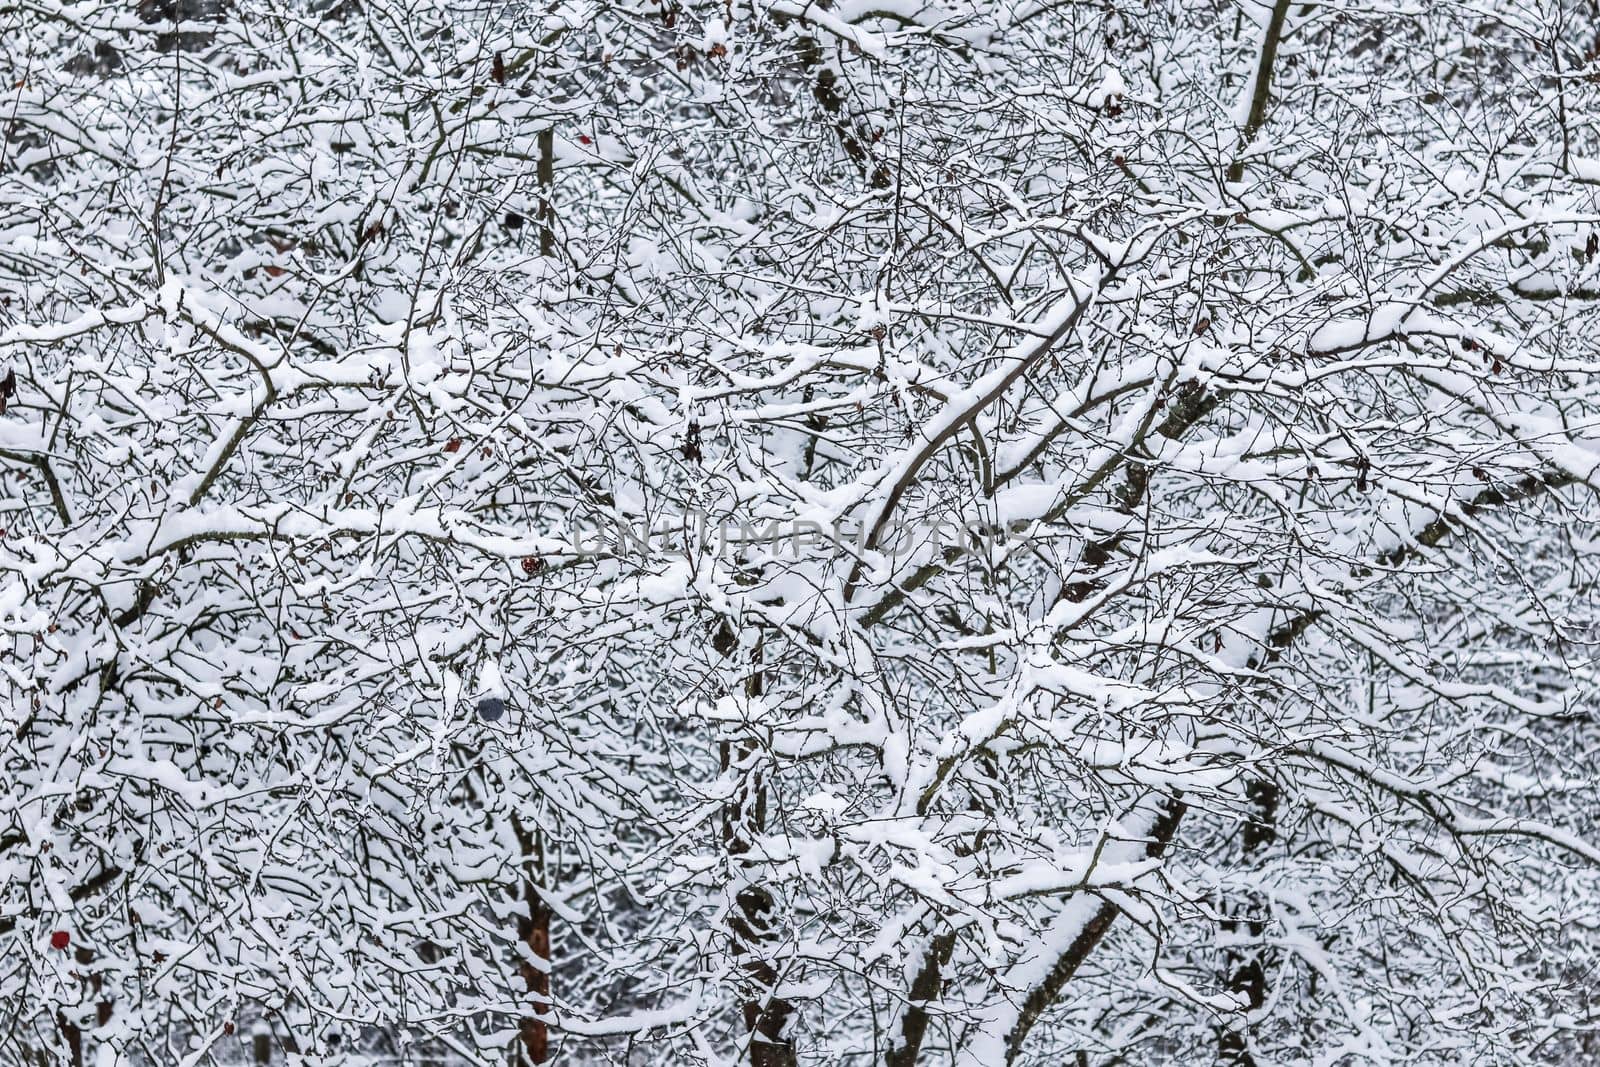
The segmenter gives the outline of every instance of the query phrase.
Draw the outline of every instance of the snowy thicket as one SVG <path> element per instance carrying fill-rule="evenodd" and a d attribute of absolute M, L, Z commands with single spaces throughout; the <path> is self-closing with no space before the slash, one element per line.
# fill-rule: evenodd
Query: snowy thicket
<path fill-rule="evenodd" d="M 1600 608 L 1600 13 L 1590 1 L 1214 0 L 494 0 L 15 0 L 0 12 L 0 1064 L 209 1064 L 250 1058 L 257 1028 L 275 1063 L 352 1064 L 373 1053 L 432 1063 L 951 1065 L 1586 1063 L 1600 1053 L 1591 989 L 1600 959 Z"/>

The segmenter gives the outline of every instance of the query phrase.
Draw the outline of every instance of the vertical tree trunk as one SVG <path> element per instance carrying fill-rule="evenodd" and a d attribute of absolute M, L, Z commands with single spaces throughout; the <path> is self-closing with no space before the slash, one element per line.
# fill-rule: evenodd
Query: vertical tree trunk
<path fill-rule="evenodd" d="M 534 1014 L 521 1018 L 514 1062 L 518 1067 L 547 1063 L 550 1058 L 548 1025 L 544 1018 L 551 1010 L 551 950 L 550 935 L 552 911 L 539 888 L 533 871 L 542 878 L 545 865 L 543 834 L 539 829 L 529 834 L 514 815 L 513 822 L 521 851 L 532 870 L 524 879 L 524 897 L 528 911 L 518 918 L 518 936 L 529 952 L 518 968 L 528 993 L 532 994 Z"/>
<path fill-rule="evenodd" d="M 795 1010 L 791 1002 L 774 994 L 781 976 L 766 955 L 771 938 L 774 897 L 765 886 L 752 882 L 740 885 L 734 896 L 736 910 L 729 920 L 735 954 L 748 983 L 743 1007 L 744 1021 L 750 1036 L 750 1067 L 796 1067 L 797 1059 L 792 1041 L 784 1032 Z M 749 767 L 758 752 L 756 744 L 746 738 L 721 742 L 721 768 L 743 775 L 725 814 L 723 828 L 725 846 L 736 867 L 749 868 L 750 862 L 742 858 L 751 848 L 753 836 L 764 828 L 766 816 L 766 789 L 760 772 Z M 761 665 L 762 646 L 759 641 L 754 652 L 756 666 L 746 686 L 749 697 L 763 695 L 766 681 Z"/>
<path fill-rule="evenodd" d="M 97 971 L 90 970 L 95 958 L 94 950 L 84 946 L 74 948 L 74 960 L 77 966 L 79 984 L 97 996 L 95 1027 L 105 1026 L 111 1015 L 111 1003 L 107 1000 L 98 998 L 103 991 L 103 976 Z M 83 1028 L 68 1018 L 64 1012 L 57 1011 L 57 1025 L 67 1046 L 72 1067 L 83 1067 L 85 1056 Z"/>
<path fill-rule="evenodd" d="M 66 1044 L 70 1059 L 71 1067 L 84 1067 L 82 1035 L 80 1028 L 69 1020 L 63 1011 L 58 1010 L 56 1014 L 57 1025 Z"/>
<path fill-rule="evenodd" d="M 1242 997 L 1251 1013 L 1262 1008 L 1266 997 L 1266 969 L 1259 941 L 1265 931 L 1265 922 L 1260 916 L 1238 917 L 1252 910 L 1260 911 L 1265 906 L 1255 893 L 1248 893 L 1238 906 L 1235 915 L 1222 921 L 1223 929 L 1232 932 L 1246 929 L 1253 943 L 1245 949 L 1229 951 L 1228 989 Z M 1247 784 L 1246 792 L 1252 806 L 1251 817 L 1242 830 L 1244 865 L 1247 869 L 1276 838 L 1276 812 L 1279 796 L 1278 785 L 1264 779 L 1254 779 Z M 1248 1022 L 1247 1018 L 1237 1023 L 1225 1023 L 1219 1036 L 1219 1063 L 1228 1067 L 1254 1067 L 1254 1061 L 1248 1050 Z"/>
<path fill-rule="evenodd" d="M 536 175 L 540 190 L 539 218 L 540 222 L 540 256 L 548 257 L 554 254 L 554 232 L 553 181 L 554 171 L 553 148 L 553 128 L 547 128 L 538 134 L 539 157 L 537 162 Z"/>
<path fill-rule="evenodd" d="M 900 1035 L 886 1056 L 886 1067 L 915 1067 L 925 1037 L 929 1019 L 928 1005 L 939 996 L 943 979 L 943 969 L 950 959 L 956 940 L 954 932 L 946 931 L 933 935 L 925 951 L 922 964 L 911 985 L 909 1002 L 901 1021 Z"/>
<path fill-rule="evenodd" d="M 527 990 L 535 995 L 535 1008 L 541 1014 L 549 1013 L 550 1005 L 550 929 L 551 909 L 530 885 L 529 916 L 522 922 L 526 931 L 525 942 L 531 954 L 540 962 L 536 964 L 523 963 L 523 976 L 527 985 Z M 521 1021 L 520 1035 L 527 1062 L 536 1065 L 546 1063 L 549 1058 L 548 1024 L 539 1017 L 526 1017 Z"/>
<path fill-rule="evenodd" d="M 1247 1014 L 1259 1010 L 1265 1002 L 1267 983 L 1263 950 L 1259 942 L 1265 932 L 1264 902 L 1254 891 L 1246 892 L 1238 903 L 1222 902 L 1223 913 L 1233 909 L 1231 916 L 1222 920 L 1222 928 L 1230 932 L 1247 931 L 1252 944 L 1242 949 L 1231 949 L 1227 954 L 1227 987 L 1245 1001 Z M 1247 820 L 1241 830 L 1241 867 L 1247 870 L 1261 861 L 1263 852 L 1277 839 L 1277 813 L 1281 792 L 1277 783 L 1265 777 L 1252 777 L 1246 784 L 1246 798 L 1250 805 Z M 1250 669 L 1263 672 L 1281 661 L 1297 637 L 1311 624 L 1310 615 L 1299 615 L 1271 631 L 1260 654 L 1251 658 Z M 1254 1067 L 1254 1061 L 1248 1050 L 1248 1016 L 1237 1023 L 1223 1023 L 1218 1040 L 1219 1063 L 1228 1067 Z M 1267 705 L 1273 696 L 1270 687 L 1262 685 L 1256 695 Z M 1252 911 L 1258 914 L 1240 919 Z"/>

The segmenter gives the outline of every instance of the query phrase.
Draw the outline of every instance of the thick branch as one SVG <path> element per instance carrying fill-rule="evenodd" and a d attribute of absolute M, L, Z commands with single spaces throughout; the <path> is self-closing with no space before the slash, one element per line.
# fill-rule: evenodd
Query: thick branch
<path fill-rule="evenodd" d="M 1269 101 L 1272 75 L 1290 0 L 1276 0 L 1269 21 L 1263 42 L 1253 89 L 1251 103 L 1241 140 L 1240 155 L 1230 165 L 1226 178 L 1231 184 L 1243 180 L 1245 166 L 1242 153 L 1253 141 L 1264 122 Z"/>

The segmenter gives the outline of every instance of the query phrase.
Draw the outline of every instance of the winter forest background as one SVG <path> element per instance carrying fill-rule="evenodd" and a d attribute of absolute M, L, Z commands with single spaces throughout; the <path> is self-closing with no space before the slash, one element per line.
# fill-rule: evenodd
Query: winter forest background
<path fill-rule="evenodd" d="M 1600 599 L 1600 8 L 1590 0 L 72 0 L 0 0 L 0 1065 L 425 1064 L 974 1067 L 1591 1064 L 1600 1059 Z"/>

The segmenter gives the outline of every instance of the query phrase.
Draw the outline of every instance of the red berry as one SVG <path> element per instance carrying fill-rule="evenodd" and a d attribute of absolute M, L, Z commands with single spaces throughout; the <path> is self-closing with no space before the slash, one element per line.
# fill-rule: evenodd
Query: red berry
<path fill-rule="evenodd" d="M 56 950 L 65 950 L 68 946 L 70 942 L 70 934 L 64 930 L 57 930 L 51 933 L 50 942 L 51 947 Z"/>
<path fill-rule="evenodd" d="M 521 564 L 522 569 L 526 575 L 531 576 L 535 575 L 542 569 L 543 565 L 542 561 L 537 557 L 533 556 L 529 556 L 522 559 Z"/>
<path fill-rule="evenodd" d="M 461 438 L 452 438 L 445 446 L 444 451 L 448 453 L 453 453 L 457 452 L 461 449 L 463 442 Z"/>
<path fill-rule="evenodd" d="M 581 144 L 586 145 L 592 144 L 592 139 L 587 135 L 580 135 L 578 139 Z"/>
<path fill-rule="evenodd" d="M 233 1035 L 236 1029 L 234 1021 L 229 1020 L 224 1022 L 223 1027 L 223 1031 L 225 1035 Z"/>

